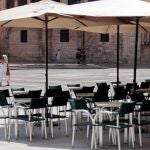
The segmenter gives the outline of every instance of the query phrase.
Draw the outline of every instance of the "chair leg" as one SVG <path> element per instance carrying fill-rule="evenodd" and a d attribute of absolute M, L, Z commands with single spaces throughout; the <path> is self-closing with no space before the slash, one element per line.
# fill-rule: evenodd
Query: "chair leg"
<path fill-rule="evenodd" d="M 141 126 L 138 126 L 139 132 L 139 137 L 140 147 L 142 147 L 142 139 L 141 130 Z"/>
<path fill-rule="evenodd" d="M 10 137 L 11 127 L 11 119 L 8 119 L 8 141 L 10 141 Z"/>
<path fill-rule="evenodd" d="M 93 149 L 94 141 L 95 140 L 94 137 L 95 131 L 94 127 L 95 129 L 94 125 L 92 128 L 92 132 L 91 145 L 91 149 Z"/>
<path fill-rule="evenodd" d="M 30 121 L 29 123 L 29 133 L 30 143 L 32 140 L 32 126 Z"/>
<path fill-rule="evenodd" d="M 75 131 L 75 126 L 73 126 L 73 127 L 72 131 L 73 129 L 72 134 L 72 147 L 74 147 L 74 143 Z"/>
<path fill-rule="evenodd" d="M 118 143 L 118 150 L 121 150 L 120 139 L 120 133 L 119 129 L 117 129 L 117 133 Z"/>
<path fill-rule="evenodd" d="M 132 148 L 134 148 L 134 127 L 131 127 L 131 131 L 132 143 Z"/>
<path fill-rule="evenodd" d="M 29 137 L 28 130 L 28 125 L 26 121 L 25 124 L 25 130 L 27 138 Z"/>
<path fill-rule="evenodd" d="M 51 131 L 51 137 L 53 138 L 54 137 L 53 134 L 53 121 L 54 120 L 50 119 L 50 123 Z"/>
<path fill-rule="evenodd" d="M 45 139 L 47 139 L 47 131 L 46 124 L 46 120 L 44 120 L 44 127 Z"/>
<path fill-rule="evenodd" d="M 68 135 L 67 122 L 67 118 L 65 118 L 65 123 L 66 135 Z"/>
<path fill-rule="evenodd" d="M 5 130 L 4 128 L 5 132 L 4 130 L 5 134 L 5 140 L 7 140 L 7 126 L 6 119 L 4 119 L 4 126 Z"/>
<path fill-rule="evenodd" d="M 18 120 L 16 118 L 15 123 L 15 135 L 16 139 L 18 139 L 19 133 L 18 124 Z"/>
<path fill-rule="evenodd" d="M 44 131 L 43 133 L 44 125 L 42 120 L 41 122 L 41 130 L 42 138 L 44 138 Z"/>

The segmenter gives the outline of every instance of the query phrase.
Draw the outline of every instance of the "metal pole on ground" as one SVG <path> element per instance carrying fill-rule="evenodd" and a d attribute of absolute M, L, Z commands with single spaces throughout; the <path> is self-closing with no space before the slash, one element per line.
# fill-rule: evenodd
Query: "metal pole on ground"
<path fill-rule="evenodd" d="M 119 54 L 120 56 L 119 52 L 120 40 L 119 33 L 120 35 L 120 27 L 121 26 L 117 25 L 117 89 L 119 86 Z"/>
<path fill-rule="evenodd" d="M 45 57 L 45 90 L 49 89 L 48 88 L 48 17 L 46 13 L 45 18 L 45 45 L 46 43 L 45 48 L 45 52 L 46 50 Z"/>
<path fill-rule="evenodd" d="M 135 46 L 134 59 L 134 69 L 133 82 L 133 94 L 135 94 L 136 86 L 136 77 L 137 63 L 137 57 L 138 45 L 138 41 L 139 27 L 139 19 L 137 16 L 136 21 L 136 29 L 135 42 Z"/>

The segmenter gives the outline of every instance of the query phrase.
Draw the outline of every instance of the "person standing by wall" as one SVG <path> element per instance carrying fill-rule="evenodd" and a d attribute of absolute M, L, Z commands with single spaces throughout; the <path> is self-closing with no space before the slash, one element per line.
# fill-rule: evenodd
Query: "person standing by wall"
<path fill-rule="evenodd" d="M 9 67 L 7 54 L 6 56 L 5 54 L 1 57 L 3 57 L 4 64 L 3 62 L 4 66 L 4 70 L 3 73 L 5 73 L 5 77 L 7 84 L 8 87 L 10 83 L 10 72 Z"/>
<path fill-rule="evenodd" d="M 61 58 L 60 53 L 60 49 L 58 49 L 56 55 L 56 63 L 59 64 L 60 62 L 60 56 Z"/>
<path fill-rule="evenodd" d="M 78 47 L 76 55 L 77 63 L 80 64 L 81 62 L 81 49 L 79 48 Z"/>

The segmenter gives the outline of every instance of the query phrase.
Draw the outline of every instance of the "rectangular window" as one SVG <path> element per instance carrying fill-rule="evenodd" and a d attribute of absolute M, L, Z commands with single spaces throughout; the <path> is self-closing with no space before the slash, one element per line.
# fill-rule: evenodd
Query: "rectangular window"
<path fill-rule="evenodd" d="M 41 0 L 31 0 L 31 3 L 38 2 Z"/>
<path fill-rule="evenodd" d="M 6 9 L 13 8 L 14 6 L 14 0 L 6 0 Z"/>
<path fill-rule="evenodd" d="M 68 5 L 70 5 L 80 3 L 80 0 L 68 0 Z"/>
<path fill-rule="evenodd" d="M 69 30 L 60 30 L 60 42 L 69 42 Z"/>
<path fill-rule="evenodd" d="M 109 42 L 109 34 L 100 34 L 100 42 Z"/>
<path fill-rule="evenodd" d="M 18 0 L 18 6 L 26 5 L 27 4 L 27 0 Z"/>
<path fill-rule="evenodd" d="M 27 41 L 27 30 L 21 30 L 20 35 L 20 39 L 22 43 L 26 43 Z"/>

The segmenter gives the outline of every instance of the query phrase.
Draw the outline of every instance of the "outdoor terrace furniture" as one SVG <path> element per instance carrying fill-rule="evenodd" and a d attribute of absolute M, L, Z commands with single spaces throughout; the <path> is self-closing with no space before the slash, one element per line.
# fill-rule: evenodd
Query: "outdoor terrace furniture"
<path fill-rule="evenodd" d="M 92 132 L 91 145 L 91 149 L 93 148 L 93 144 L 94 144 L 96 149 L 96 144 L 94 129 L 94 124 L 93 119 L 94 121 L 94 116 L 90 113 L 89 108 L 87 106 L 86 100 L 85 102 L 83 99 L 71 99 L 69 100 L 73 114 L 73 120 L 72 127 L 73 125 L 72 134 L 72 147 L 74 147 L 74 143 L 75 135 L 76 131 L 75 131 L 77 127 L 82 126 L 88 127 L 87 128 L 87 136 L 86 136 L 88 140 L 90 125 L 92 128 Z M 81 120 L 83 121 L 79 122 L 79 120 L 77 118 L 79 114 L 83 113 L 87 118 L 84 122 L 82 118 Z M 93 143 L 94 141 L 95 143 Z"/>
<path fill-rule="evenodd" d="M 11 122 L 9 120 L 11 116 L 11 110 L 13 107 L 13 105 L 9 104 L 5 96 L 4 95 L 0 95 L 0 108 L 1 112 L 0 119 L 3 119 L 4 121 L 4 128 L 5 136 L 5 140 L 9 140 L 10 138 L 9 139 L 8 128 L 8 124 Z"/>
<path fill-rule="evenodd" d="M 45 112 L 47 105 L 48 101 L 47 98 L 43 97 L 41 98 L 28 98 L 30 101 L 29 105 L 25 106 L 24 107 L 25 111 L 26 109 L 26 113 L 24 114 L 19 114 L 19 113 L 16 109 L 15 112 L 16 112 L 14 116 L 11 116 L 10 120 L 15 120 L 15 134 L 17 139 L 18 137 L 18 133 L 19 135 L 18 128 L 18 121 L 21 120 L 19 121 L 24 121 L 25 123 L 25 128 L 27 136 L 29 136 L 30 141 L 32 141 L 32 135 L 33 127 L 33 123 L 37 122 L 41 122 L 41 125 L 42 137 L 46 137 L 44 138 L 47 139 L 46 122 L 45 116 Z M 41 113 L 40 117 L 39 115 L 36 116 L 36 113 L 40 114 L 38 113 L 40 112 Z M 9 125 L 9 130 L 11 127 L 11 122 Z M 34 110 L 39 110 L 38 112 Z M 10 134 L 10 129 L 9 131 L 9 136 Z M 17 109 L 17 107 L 14 108 Z"/>
<path fill-rule="evenodd" d="M 141 82 L 141 83 L 139 88 L 144 89 L 145 88 L 146 89 L 150 88 L 150 82 Z"/>
<path fill-rule="evenodd" d="M 56 96 L 60 93 L 62 92 L 62 88 L 61 85 L 56 85 L 58 86 L 49 86 L 49 87 L 45 92 L 44 96 L 48 97 L 52 97 Z"/>
<path fill-rule="evenodd" d="M 11 104 L 13 101 L 12 96 L 10 94 L 9 89 L 3 89 L 1 90 L 0 91 L 0 95 L 4 95 L 7 99 L 8 98 L 9 101 L 7 101 Z"/>
<path fill-rule="evenodd" d="M 40 98 L 42 90 L 41 89 L 39 90 L 29 90 L 28 95 L 29 98 Z"/>
<path fill-rule="evenodd" d="M 117 86 L 119 87 L 114 87 L 114 95 L 113 100 L 126 100 L 126 98 L 127 94 L 124 86 Z"/>
<path fill-rule="evenodd" d="M 54 86 L 49 86 L 49 89 L 54 90 L 62 91 L 62 89 L 61 85 L 56 85 Z"/>
<path fill-rule="evenodd" d="M 142 145 L 142 127 L 150 125 L 150 101 L 148 100 L 146 100 L 139 104 L 139 107 L 136 109 L 135 114 L 133 121 L 133 124 L 138 127 L 139 137 L 139 143 L 142 148 L 143 143 Z"/>
<path fill-rule="evenodd" d="M 78 97 L 85 97 L 83 98 L 93 97 L 94 95 L 93 90 L 94 92 L 94 86 L 83 86 L 82 89 L 79 89 L 74 91 L 77 98 Z"/>
<path fill-rule="evenodd" d="M 53 126 L 53 120 L 56 119 L 54 120 L 58 119 L 59 123 L 60 126 L 60 121 L 62 118 L 65 122 L 65 126 L 66 134 L 67 136 L 67 114 L 66 116 L 67 106 L 68 98 L 70 98 L 68 94 L 66 93 L 68 92 L 64 92 L 64 94 L 62 91 L 61 95 L 54 96 L 51 102 L 52 103 L 48 105 L 48 113 L 46 113 L 46 118 L 48 118 L 50 122 L 51 137 L 53 138 L 54 137 Z"/>
<path fill-rule="evenodd" d="M 95 119 L 95 120 L 99 120 L 97 119 L 102 118 L 98 121 L 95 121 L 95 126 L 98 126 L 107 128 L 111 129 L 109 131 L 109 141 L 111 138 L 114 145 L 116 144 L 116 136 L 117 138 L 118 150 L 122 149 L 121 148 L 120 139 L 120 130 L 123 129 L 128 128 L 129 130 L 129 141 L 132 141 L 132 146 L 134 149 L 134 132 L 132 120 L 132 115 L 134 111 L 135 105 L 135 103 L 133 102 L 122 102 L 120 106 L 116 111 L 107 111 L 103 110 L 105 106 L 96 114 Z M 128 115 L 129 119 L 129 123 L 125 123 L 120 121 L 120 117 L 125 116 L 123 115 Z M 105 114 L 108 114 L 110 116 L 110 120 L 108 121 L 107 119 L 106 121 L 102 119 L 103 117 L 101 116 Z M 98 133 L 98 131 L 94 131 L 97 133 Z M 114 104 L 113 108 L 115 106 Z M 102 139 L 102 137 L 99 138 Z M 113 103 L 112 101 L 111 103 Z M 114 118 L 116 119 L 113 119 Z"/>
<path fill-rule="evenodd" d="M 67 87 L 80 87 L 80 84 L 67 84 Z"/>
<path fill-rule="evenodd" d="M 98 88 L 93 97 L 92 100 L 94 102 L 109 101 L 109 97 L 108 96 L 110 85 L 106 85 L 108 84 L 105 82 L 103 83 L 95 83 L 97 84 L 97 88 Z"/>

